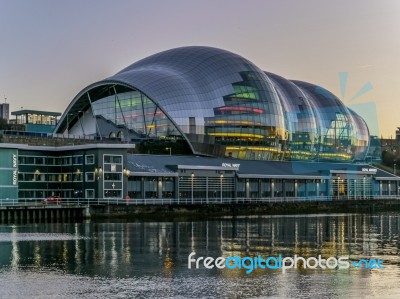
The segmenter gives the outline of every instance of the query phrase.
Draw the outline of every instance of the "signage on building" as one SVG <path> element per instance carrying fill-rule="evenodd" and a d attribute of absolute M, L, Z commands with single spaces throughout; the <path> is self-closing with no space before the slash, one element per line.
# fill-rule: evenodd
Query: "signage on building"
<path fill-rule="evenodd" d="M 12 165 L 14 169 L 13 168 L 12 175 L 12 185 L 17 185 L 18 172 L 17 171 L 17 156 L 16 154 L 12 154 Z"/>
<path fill-rule="evenodd" d="M 240 164 L 224 163 L 222 163 L 222 167 L 231 168 L 239 169 L 240 165 Z"/>
<path fill-rule="evenodd" d="M 366 172 L 375 173 L 377 172 L 377 169 L 373 168 L 362 168 L 362 172 Z"/>

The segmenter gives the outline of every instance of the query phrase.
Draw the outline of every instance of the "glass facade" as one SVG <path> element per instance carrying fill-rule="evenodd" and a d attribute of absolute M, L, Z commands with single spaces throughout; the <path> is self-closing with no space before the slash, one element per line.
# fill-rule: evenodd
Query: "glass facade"
<path fill-rule="evenodd" d="M 363 119 L 345 106 L 341 101 L 327 90 L 305 82 L 291 81 L 271 73 L 266 73 L 251 62 L 236 54 L 224 50 L 207 47 L 183 47 L 162 52 L 143 59 L 129 66 L 110 78 L 93 84 L 86 88 L 73 100 L 56 128 L 56 133 L 77 132 L 86 135 L 105 136 L 130 141 L 136 138 L 180 138 L 186 140 L 195 154 L 231 157 L 252 160 L 280 160 L 347 161 L 365 158 L 369 143 L 369 131 Z"/>
<path fill-rule="evenodd" d="M 168 137 L 179 136 L 181 135 L 172 122 L 168 119 L 163 111 L 150 99 L 142 93 L 138 91 L 129 91 L 102 98 L 92 104 L 93 112 L 95 116 L 102 117 L 118 126 L 123 126 L 127 128 L 137 137 L 145 137 L 149 138 L 154 137 Z M 116 137 L 123 137 L 121 136 L 113 136 Z"/>

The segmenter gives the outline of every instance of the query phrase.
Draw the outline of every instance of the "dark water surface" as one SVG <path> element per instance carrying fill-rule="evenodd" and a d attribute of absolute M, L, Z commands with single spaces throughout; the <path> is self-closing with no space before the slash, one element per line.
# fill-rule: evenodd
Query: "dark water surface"
<path fill-rule="evenodd" d="M 399 244 L 400 222 L 398 213 L 386 213 L 377 215 L 353 214 L 244 217 L 235 219 L 228 218 L 216 220 L 198 221 L 115 223 L 51 224 L 0 225 L 0 298 L 261 298 L 270 297 L 301 298 L 360 298 L 365 297 L 400 298 L 400 267 Z M 374 258 L 383 260 L 383 269 L 360 269 L 353 267 L 346 269 L 289 269 L 284 273 L 279 269 L 256 269 L 250 274 L 246 274 L 245 269 L 188 269 L 188 254 L 196 251 L 196 256 L 225 257 L 234 255 L 245 256 L 295 256 L 312 257 L 349 256 L 351 262 L 364 258 Z"/>

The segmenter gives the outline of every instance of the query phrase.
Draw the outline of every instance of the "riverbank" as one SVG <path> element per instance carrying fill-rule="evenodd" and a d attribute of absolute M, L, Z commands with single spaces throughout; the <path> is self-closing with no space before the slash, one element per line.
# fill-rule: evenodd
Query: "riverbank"
<path fill-rule="evenodd" d="M 400 211 L 400 201 L 396 200 L 354 200 L 350 201 L 344 200 L 342 201 L 333 201 L 291 202 L 251 203 L 246 203 L 225 205 L 215 204 L 191 205 L 116 205 L 101 205 L 91 206 L 90 211 L 91 219 L 96 220 L 106 219 L 113 220 L 141 220 L 145 219 L 152 220 L 159 220 L 180 218 L 201 219 L 211 218 L 210 217 L 263 215 L 274 214 L 297 214 L 320 213 L 371 213 L 391 211 Z"/>

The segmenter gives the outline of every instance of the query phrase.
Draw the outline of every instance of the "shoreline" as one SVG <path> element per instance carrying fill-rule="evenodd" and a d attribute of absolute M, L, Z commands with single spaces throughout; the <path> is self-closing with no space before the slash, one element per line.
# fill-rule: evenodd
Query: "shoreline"
<path fill-rule="evenodd" d="M 286 202 L 254 204 L 250 203 L 244 204 L 218 205 L 219 204 L 187 205 L 149 205 L 105 206 L 99 205 L 90 207 L 90 219 L 94 221 L 101 220 L 175 220 L 182 218 L 197 220 L 228 216 L 230 217 L 243 216 L 272 215 L 288 215 L 307 214 L 330 213 L 374 213 L 395 211 L 400 211 L 400 201 L 396 200 L 362 200 L 344 201 L 322 202 Z"/>

